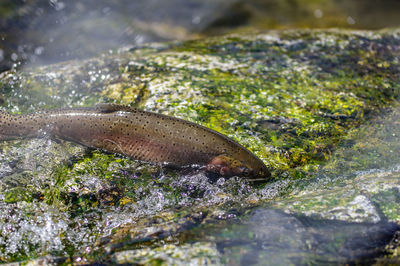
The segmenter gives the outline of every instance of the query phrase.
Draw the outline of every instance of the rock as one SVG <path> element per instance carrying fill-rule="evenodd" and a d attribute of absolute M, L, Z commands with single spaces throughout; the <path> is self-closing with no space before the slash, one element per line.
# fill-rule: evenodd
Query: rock
<path fill-rule="evenodd" d="M 47 64 L 69 59 L 86 58 L 134 44 L 139 45 L 153 41 L 180 40 L 203 36 L 218 35 L 252 29 L 259 30 L 290 28 L 351 28 L 378 29 L 386 27 L 394 27 L 399 25 L 399 3 L 395 0 L 382 0 L 377 4 L 375 0 L 349 1 L 322 0 L 310 2 L 298 0 L 285 1 L 277 0 L 158 0 L 141 1 L 115 0 L 111 3 L 104 0 L 89 0 L 85 1 L 73 0 L 68 1 L 54 0 L 50 1 L 34 0 L 17 2 L 9 0 L 3 4 L 0 20 L 1 43 L 0 56 L 0 71 L 11 68 L 15 64 Z"/>
<path fill-rule="evenodd" d="M 71 61 L 37 68 L 17 69 L 0 74 L 1 109 L 17 113 L 31 112 L 43 108 L 90 106 L 102 102 L 121 103 L 193 121 L 216 130 L 238 141 L 259 156 L 272 171 L 272 180 L 265 184 L 253 184 L 239 178 L 210 180 L 201 172 L 180 171 L 139 162 L 117 155 L 88 150 L 78 145 L 50 139 L 12 141 L 0 143 L 0 259 L 5 262 L 20 261 L 52 254 L 59 258 L 71 256 L 76 263 L 109 262 L 128 255 L 135 261 L 150 261 L 156 249 L 171 254 L 162 249 L 189 250 L 196 245 L 194 228 L 209 224 L 216 225 L 214 230 L 204 230 L 208 253 L 224 263 L 227 257 L 219 251 L 214 238 L 223 228 L 243 219 L 251 208 L 268 205 L 288 213 L 285 219 L 301 216 L 328 222 L 327 228 L 338 219 L 341 224 L 373 224 L 377 230 L 385 230 L 387 224 L 399 224 L 398 140 L 400 30 L 381 31 L 277 31 L 253 34 L 240 34 L 170 44 L 152 44 L 91 59 Z M 393 249 L 373 243 L 377 250 L 373 258 Z M 385 237 L 387 243 L 395 234 L 395 229 Z M 351 257 L 343 256 L 338 262 L 352 261 Z M 238 261 L 244 259 L 239 251 L 234 257 Z M 306 249 L 307 256 L 313 256 L 313 249 Z M 271 220 L 271 225 L 280 228 L 281 224 Z M 191 262 L 194 257 L 182 256 Z M 163 246 L 166 241 L 173 246 Z"/>
<path fill-rule="evenodd" d="M 148 264 L 179 264 L 202 265 L 221 265 L 220 258 L 215 246 L 211 246 L 207 243 L 198 242 L 192 245 L 186 244 L 181 246 L 169 245 L 165 245 L 155 249 L 147 248 L 139 250 L 131 250 L 118 252 L 113 255 L 112 260 L 113 264 L 139 264 L 143 265 Z"/>
<path fill-rule="evenodd" d="M 398 224 L 388 222 L 370 223 L 355 223 L 332 220 L 326 220 L 316 219 L 301 215 L 290 215 L 278 210 L 263 207 L 259 207 L 234 222 L 225 221 L 214 224 L 205 224 L 189 233 L 191 237 L 200 242 L 215 241 L 218 251 L 224 254 L 225 263 L 230 265 L 238 262 L 242 264 L 273 265 L 282 264 L 294 265 L 317 264 L 322 262 L 329 263 L 371 264 L 377 256 L 383 255 L 385 246 L 389 244 L 395 234 L 400 228 Z"/>

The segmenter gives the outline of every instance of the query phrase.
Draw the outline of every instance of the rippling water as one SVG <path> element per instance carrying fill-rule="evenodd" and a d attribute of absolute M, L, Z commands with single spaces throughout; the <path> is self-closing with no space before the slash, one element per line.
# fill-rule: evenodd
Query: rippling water
<path fill-rule="evenodd" d="M 388 246 L 397 244 L 395 234 L 399 231 L 400 177 L 399 169 L 400 141 L 399 108 L 394 106 L 363 125 L 356 135 L 343 136 L 330 160 L 317 171 L 298 180 L 282 179 L 259 188 L 237 178 L 210 180 L 202 173 L 182 173 L 166 170 L 158 166 L 144 166 L 127 158 L 86 150 L 81 146 L 51 139 L 19 140 L 0 144 L 0 261 L 19 261 L 47 254 L 67 260 L 70 256 L 77 262 L 84 262 L 85 256 L 101 258 L 110 263 L 147 263 L 150 258 L 164 259 L 172 263 L 280 264 L 371 263 L 384 256 Z M 324 27 L 377 28 L 399 25 L 398 1 L 352 1 L 308 1 L 245 1 L 234 0 L 218 1 L 156 1 L 107 1 L 3 1 L 0 20 L 0 57 L 1 71 L 10 68 L 12 64 L 40 65 L 69 59 L 90 57 L 128 46 L 138 48 L 146 42 L 185 39 L 246 30 L 303 27 Z M 56 93 L 63 76 L 49 69 L 24 84 L 36 79 L 56 90 L 46 95 L 45 88 L 23 88 L 18 85 L 19 76 L 3 88 L 0 102 L 12 112 L 35 110 L 40 106 L 87 105 L 98 101 L 96 82 L 105 82 L 98 86 L 103 88 L 112 75 L 120 74 L 118 68 L 105 69 L 93 63 L 82 76 L 74 76 L 64 84 L 65 93 Z M 226 68 L 238 72 L 242 66 L 212 62 L 207 69 L 194 58 L 191 66 L 195 70 L 211 72 Z M 156 98 L 166 83 L 159 82 L 151 88 Z M 264 127 L 278 128 L 287 121 L 273 122 Z M 302 43 L 290 40 L 292 50 L 301 49 Z M 156 108 L 163 104 L 157 98 L 146 107 Z M 142 65 L 133 60 L 132 68 L 139 72 Z M 154 53 L 165 48 L 161 45 L 152 47 Z M 269 36 L 269 46 L 280 39 Z M 272 56 L 269 65 L 282 62 Z M 385 62 L 379 62 L 381 71 L 386 71 Z M 321 67 L 331 68 L 320 59 Z M 150 66 L 151 72 L 163 70 Z M 294 59 L 285 56 L 288 65 Z M 69 72 L 68 63 L 62 71 Z M 301 74 L 301 63 L 296 70 Z M 63 178 L 56 171 L 63 171 Z M 117 90 L 127 89 L 110 86 Z"/>

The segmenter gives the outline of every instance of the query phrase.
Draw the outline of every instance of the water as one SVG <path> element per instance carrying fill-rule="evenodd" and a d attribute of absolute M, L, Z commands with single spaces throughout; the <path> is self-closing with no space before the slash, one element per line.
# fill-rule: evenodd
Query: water
<path fill-rule="evenodd" d="M 289 168 L 265 186 L 253 185 L 240 178 L 210 180 L 203 172 L 181 172 L 138 162 L 119 156 L 86 149 L 78 145 L 53 139 L 21 140 L 0 143 L 0 262 L 29 260 L 48 255 L 49 261 L 131 263 L 165 262 L 187 264 L 271 264 L 374 263 L 395 247 L 400 213 L 399 110 L 393 94 L 392 103 L 378 102 L 366 122 L 340 136 L 327 161 L 311 167 L 302 176 L 292 176 Z M 325 18 L 330 14 L 323 6 L 295 6 L 293 1 L 273 5 L 276 15 L 279 23 L 263 24 L 262 19 L 272 1 L 260 2 L 223 1 L 179 2 L 165 6 L 158 1 L 135 2 L 128 4 L 123 1 L 111 7 L 99 1 L 93 9 L 92 2 L 30 2 L 34 8 L 19 9 L 17 17 L 25 16 L 29 30 L 49 27 L 44 43 L 37 45 L 42 33 L 31 39 L 22 39 L 27 48 L 6 51 L 1 54 L 6 64 L 22 59 L 29 65 L 88 57 L 102 53 L 109 54 L 84 63 L 79 61 L 38 68 L 27 68 L 29 72 L 4 72 L 1 85 L 1 108 L 14 112 L 28 112 L 43 107 L 52 108 L 91 105 L 103 100 L 114 100 L 123 95 L 122 101 L 140 103 L 145 108 L 171 113 L 196 121 L 203 121 L 208 110 L 222 111 L 228 106 L 223 95 L 244 92 L 235 99 L 237 116 L 228 116 L 230 133 L 248 146 L 263 141 L 273 153 L 279 154 L 283 147 L 272 147 L 272 138 L 278 135 L 260 136 L 260 132 L 278 132 L 290 137 L 300 120 L 316 102 L 327 100 L 313 95 L 315 87 L 321 95 L 327 89 L 343 90 L 341 94 L 332 94 L 337 101 L 327 102 L 314 117 L 334 123 L 310 123 L 302 133 L 326 132 L 322 126 L 339 127 L 341 123 L 352 123 L 352 116 L 345 113 L 356 105 L 361 107 L 369 95 L 351 93 L 353 79 L 361 89 L 378 88 L 388 94 L 395 92 L 396 79 L 390 80 L 380 77 L 380 73 L 397 73 L 396 55 L 398 38 L 393 37 L 388 41 L 375 35 L 320 34 L 310 44 L 306 34 L 295 36 L 261 35 L 250 48 L 238 39 L 226 40 L 227 44 L 213 43 L 214 54 L 201 55 L 208 47 L 186 52 L 168 51 L 169 45 L 154 45 L 141 50 L 144 42 L 192 37 L 241 30 L 248 25 L 263 29 L 298 26 L 302 17 L 288 15 L 297 10 L 312 12 L 312 19 L 327 24 L 313 24 L 307 20 L 302 26 L 339 25 L 349 27 L 368 27 L 349 9 L 337 25 Z M 107 51 L 125 46 L 136 45 L 132 52 L 118 56 Z M 352 78 L 345 75 L 350 63 L 346 48 L 350 50 L 351 60 L 358 59 Z M 298 111 L 296 119 L 283 112 L 288 101 L 297 103 L 290 108 Z M 135 93 L 138 86 L 151 95 L 141 103 Z M 251 78 L 258 74 L 256 83 L 247 84 L 241 77 Z M 383 10 L 396 6 L 396 2 L 384 1 Z M 231 14 L 240 15 L 240 23 L 228 19 Z M 371 27 L 392 25 L 375 20 Z M 137 14 L 141 22 L 123 20 Z M 82 33 L 76 33 L 74 25 L 82 25 Z M 126 10 L 126 16 L 119 16 L 118 8 Z M 371 84 L 368 74 L 377 71 Z M 265 158 L 272 161 L 277 169 L 281 161 Z M 337 7 L 350 5 L 354 2 L 341 2 Z M 290 90 L 285 90 L 286 80 L 290 80 Z M 214 91 L 223 97 L 208 96 Z M 259 81 L 270 81 L 264 88 Z M 370 54 L 376 50 L 378 61 Z M 59 36 L 48 43 L 52 34 Z M 218 74 L 230 81 L 225 84 Z M 167 32 L 159 24 L 167 24 Z M 253 4 L 259 11 L 250 11 Z M 158 10 L 164 10 L 166 15 L 161 16 Z M 380 48 L 374 49 L 376 39 Z M 308 88 L 304 95 L 301 86 Z M 380 111 L 380 103 L 387 108 Z M 373 14 L 381 9 L 370 9 Z M 188 81 L 182 73 L 191 77 Z M 348 82 L 341 83 L 343 76 Z M 107 30 L 114 26 L 116 31 Z"/>
<path fill-rule="evenodd" d="M 208 240 L 216 243 L 217 249 L 220 253 L 223 261 L 230 265 L 289 265 L 350 264 L 368 264 L 373 262 L 377 256 L 382 255 L 380 250 L 392 240 L 394 233 L 400 229 L 398 224 L 389 222 L 371 223 L 353 223 L 330 220 L 315 219 L 305 216 L 291 215 L 284 212 L 266 207 L 260 207 L 234 222 L 230 221 L 220 221 L 213 224 L 202 226 L 198 229 L 189 232 L 191 238 L 202 241 Z"/>
<path fill-rule="evenodd" d="M 11 261 L 13 254 L 25 254 L 26 258 L 34 257 L 43 252 L 63 257 L 73 254 L 77 262 L 87 259 L 76 254 L 91 254 L 98 249 L 105 250 L 102 260 L 116 262 L 149 262 L 158 258 L 173 263 L 204 263 L 272 265 L 338 263 L 373 263 L 376 258 L 385 254 L 384 248 L 393 240 L 393 236 L 400 228 L 395 222 L 399 217 L 400 191 L 398 160 L 398 153 L 389 159 L 385 158 L 388 168 L 377 169 L 361 168 L 357 171 L 343 172 L 341 177 L 322 169 L 322 175 L 311 180 L 284 180 L 273 182 L 261 189 L 248 184 L 243 180 L 235 178 L 227 180 L 221 178 L 212 182 L 202 173 L 176 176 L 172 173 L 162 172 L 156 167 L 149 177 L 142 174 L 139 178 L 140 165 L 127 159 L 114 159 L 111 154 L 105 166 L 99 152 L 89 167 L 76 162 L 63 189 L 69 203 L 63 202 L 55 209 L 51 203 L 36 199 L 22 198 L 27 189 L 20 183 L 27 178 L 17 173 L 36 174 L 30 181 L 32 187 L 61 185 L 49 172 L 61 160 L 69 158 L 68 152 L 80 152 L 83 148 L 72 144 L 66 151 L 65 143 L 61 145 L 47 139 L 16 142 L 11 147 L 3 146 L 1 171 L 3 191 L 0 242 L 2 246 L 1 257 Z M 397 111 L 383 119 L 384 128 L 370 127 L 368 131 L 375 131 L 370 138 L 377 137 L 383 139 L 397 132 Z M 124 195 L 117 191 L 113 191 L 113 182 L 133 182 L 142 182 L 138 189 L 132 190 L 128 201 L 122 205 L 114 206 L 115 199 Z M 6 197 L 10 194 L 4 187 L 21 190 L 20 198 L 14 200 Z M 187 214 L 180 217 L 174 217 L 174 209 L 178 209 Z M 54 149 L 65 151 L 54 159 Z M 35 152 L 44 147 L 49 154 Z M 105 168 L 112 175 L 104 179 Z M 6 158 L 13 158 L 19 162 L 10 163 Z M 133 250 L 122 251 L 128 246 L 134 246 Z M 391 139 L 387 145 L 391 146 L 397 139 Z M 88 201 L 93 203 L 83 205 L 79 201 Z M 141 248 L 159 242 L 152 248 Z M 288 195 L 288 187 L 295 188 Z M 92 205 L 84 211 L 79 208 Z M 338 197 L 344 202 L 337 205 Z M 74 172 L 79 175 L 79 179 L 74 178 Z M 264 200 L 274 200 L 266 204 Z M 357 161 L 348 161 L 349 165 Z"/>

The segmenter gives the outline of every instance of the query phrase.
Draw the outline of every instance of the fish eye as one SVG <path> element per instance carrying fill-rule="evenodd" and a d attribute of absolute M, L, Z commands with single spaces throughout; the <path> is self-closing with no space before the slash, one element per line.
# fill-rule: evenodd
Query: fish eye
<path fill-rule="evenodd" d="M 266 176 L 266 172 L 262 170 L 261 169 L 258 173 L 259 176 L 261 177 L 265 177 Z"/>

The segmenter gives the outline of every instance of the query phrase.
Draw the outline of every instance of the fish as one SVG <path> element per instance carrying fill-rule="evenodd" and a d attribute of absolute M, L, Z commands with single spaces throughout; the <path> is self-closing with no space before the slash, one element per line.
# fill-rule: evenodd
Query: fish
<path fill-rule="evenodd" d="M 196 165 L 203 167 L 207 172 L 225 176 L 244 176 L 252 180 L 263 180 L 269 177 L 270 173 L 263 161 L 237 142 L 218 132 L 198 124 L 174 117 L 152 112 L 145 111 L 128 106 L 113 104 L 100 104 L 92 107 L 86 107 L 45 110 L 21 115 L 0 111 L 0 141 L 25 138 L 32 138 L 53 137 L 80 144 L 92 148 L 97 148 L 108 152 L 122 154 L 137 160 L 154 163 L 160 163 L 172 166 L 181 167 Z"/>

